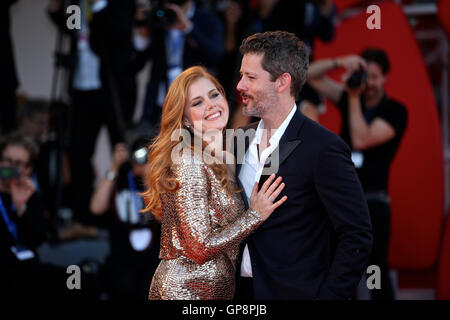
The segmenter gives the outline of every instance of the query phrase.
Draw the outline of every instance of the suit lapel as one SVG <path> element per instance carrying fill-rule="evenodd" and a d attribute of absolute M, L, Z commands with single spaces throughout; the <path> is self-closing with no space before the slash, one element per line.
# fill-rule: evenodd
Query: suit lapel
<path fill-rule="evenodd" d="M 278 162 L 278 169 L 282 164 L 288 157 L 303 141 L 299 138 L 299 132 L 302 125 L 306 117 L 297 109 L 289 124 L 280 140 L 278 147 L 276 148 L 268 158 L 265 164 L 265 167 L 269 167 L 272 166 L 272 161 Z M 264 182 L 260 181 L 260 185 Z M 278 157 L 276 156 L 278 153 Z"/>
<path fill-rule="evenodd" d="M 301 113 L 298 107 L 289 124 L 280 140 L 278 147 L 276 148 L 268 158 L 265 164 L 266 169 L 267 168 L 273 165 L 272 161 L 279 164 L 275 167 L 277 173 L 281 166 L 289 156 L 302 142 L 302 141 L 299 137 L 300 130 L 305 120 L 305 116 Z M 236 168 L 236 174 L 237 182 L 240 188 L 243 189 L 241 184 L 238 178 L 246 153 L 251 142 L 255 136 L 255 131 L 258 125 L 258 121 L 243 129 L 245 133 L 248 129 L 253 129 L 245 137 L 245 153 L 238 158 L 238 154 L 236 149 L 238 144 L 234 140 L 234 152 L 237 161 Z M 260 188 L 268 178 L 268 174 L 262 174 L 259 183 Z M 241 192 L 247 209 L 249 205 L 246 198 L 245 192 Z M 278 152 L 278 158 L 276 155 Z M 268 170 L 269 173 L 272 170 Z"/>

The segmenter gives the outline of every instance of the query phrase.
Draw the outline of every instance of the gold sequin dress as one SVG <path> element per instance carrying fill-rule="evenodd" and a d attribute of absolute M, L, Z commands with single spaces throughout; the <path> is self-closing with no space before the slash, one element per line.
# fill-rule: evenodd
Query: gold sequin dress
<path fill-rule="evenodd" d="M 232 299 L 235 285 L 235 272 L 239 243 L 261 224 L 263 220 L 257 212 L 251 209 L 245 210 L 244 203 L 239 193 L 231 194 L 222 188 L 213 171 L 208 167 L 196 156 L 183 156 L 181 163 L 173 166 L 171 170 L 179 182 L 180 188 L 174 192 L 168 192 L 161 195 L 162 213 L 162 225 L 160 257 L 161 261 L 153 277 L 149 294 L 149 299 L 191 300 L 204 299 Z"/>

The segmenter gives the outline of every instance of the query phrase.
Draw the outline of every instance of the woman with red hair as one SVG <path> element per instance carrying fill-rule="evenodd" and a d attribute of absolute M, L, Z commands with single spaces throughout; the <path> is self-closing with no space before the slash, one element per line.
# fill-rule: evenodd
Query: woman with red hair
<path fill-rule="evenodd" d="M 286 196 L 275 202 L 284 186 L 279 176 L 276 180 L 274 174 L 265 182 L 259 191 L 256 183 L 250 201 L 250 208 L 246 210 L 239 190 L 236 184 L 232 168 L 227 167 L 223 160 L 226 153 L 222 151 L 223 133 L 228 120 L 229 112 L 224 90 L 217 80 L 203 68 L 196 66 L 186 70 L 178 76 L 170 86 L 163 106 L 160 132 L 150 147 L 148 162 L 147 191 L 143 194 L 146 204 L 146 211 L 150 212 L 160 219 L 162 224 L 160 258 L 162 259 L 154 275 L 150 288 L 149 299 L 233 299 L 235 283 L 235 269 L 239 243 L 260 225 L 279 206 L 287 200 Z M 208 153 L 212 149 L 217 151 Z"/>

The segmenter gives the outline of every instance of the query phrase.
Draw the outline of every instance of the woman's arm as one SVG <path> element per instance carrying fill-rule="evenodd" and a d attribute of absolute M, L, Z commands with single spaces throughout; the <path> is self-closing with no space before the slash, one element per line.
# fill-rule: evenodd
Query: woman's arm
<path fill-rule="evenodd" d="M 175 196 L 176 210 L 176 215 L 171 218 L 174 226 L 173 231 L 176 232 L 182 254 L 199 264 L 202 264 L 209 260 L 228 247 L 237 245 L 244 239 L 264 221 L 257 211 L 250 209 L 244 212 L 233 222 L 221 230 L 213 230 L 212 228 L 209 214 L 210 210 L 215 210 L 212 203 L 208 202 L 208 195 L 211 191 L 210 186 L 206 172 L 207 168 L 202 163 L 183 163 L 174 167 L 174 172 L 180 184 L 180 188 L 176 192 Z M 171 236 L 166 234 L 161 237 Z"/>

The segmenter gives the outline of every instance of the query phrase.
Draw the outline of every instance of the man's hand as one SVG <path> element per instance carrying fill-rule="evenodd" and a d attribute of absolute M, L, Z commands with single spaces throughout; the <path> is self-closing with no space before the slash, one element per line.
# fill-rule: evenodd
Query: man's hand
<path fill-rule="evenodd" d="M 114 150 L 112 162 L 110 169 L 112 172 L 117 173 L 119 169 L 122 164 L 129 160 L 129 153 L 125 144 L 123 143 L 118 143 L 114 146 Z"/>
<path fill-rule="evenodd" d="M 180 6 L 177 5 L 172 3 L 167 3 L 169 4 L 166 4 L 165 8 L 170 9 L 174 11 L 177 17 L 175 23 L 170 26 L 169 27 L 169 28 L 174 29 L 178 29 L 182 31 L 186 31 L 187 30 L 191 27 L 192 23 L 186 16 L 183 10 Z"/>
<path fill-rule="evenodd" d="M 16 210 L 20 217 L 24 213 L 26 204 L 32 195 L 36 190 L 33 181 L 28 177 L 22 177 L 22 178 L 15 180 L 11 183 L 11 194 L 13 202 L 16 208 Z"/>
<path fill-rule="evenodd" d="M 353 73 L 353 72 L 358 70 L 362 67 L 363 69 L 367 69 L 367 64 L 365 60 L 361 57 L 357 55 L 346 55 L 348 56 L 343 56 L 336 59 L 336 63 L 338 67 L 342 67 L 346 69 L 349 74 Z"/>
<path fill-rule="evenodd" d="M 350 55 L 337 58 L 336 61 L 337 66 L 344 67 L 346 70 L 341 79 L 344 86 L 345 91 L 348 93 L 349 97 L 359 97 L 363 92 L 365 88 L 366 84 L 362 82 L 359 88 L 352 89 L 348 87 L 347 82 L 353 73 L 361 69 L 359 68 L 367 69 L 367 64 L 365 60 L 361 57 L 357 55 Z"/>

